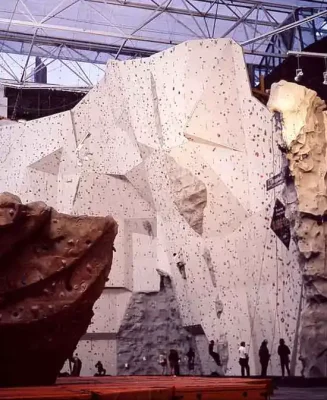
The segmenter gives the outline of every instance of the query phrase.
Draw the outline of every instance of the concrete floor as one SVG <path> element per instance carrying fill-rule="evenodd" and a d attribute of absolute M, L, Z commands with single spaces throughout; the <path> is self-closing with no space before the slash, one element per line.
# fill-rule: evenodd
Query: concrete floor
<path fill-rule="evenodd" d="M 327 400 L 327 387 L 309 388 L 280 387 L 274 391 L 274 395 L 272 396 L 271 400 Z"/>

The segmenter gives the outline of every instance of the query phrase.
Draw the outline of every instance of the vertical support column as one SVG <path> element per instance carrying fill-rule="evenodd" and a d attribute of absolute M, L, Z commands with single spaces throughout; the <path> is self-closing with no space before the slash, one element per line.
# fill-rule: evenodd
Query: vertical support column
<path fill-rule="evenodd" d="M 5 95 L 5 87 L 2 85 L 0 85 L 0 117 L 7 118 L 8 116 L 8 100 Z"/>

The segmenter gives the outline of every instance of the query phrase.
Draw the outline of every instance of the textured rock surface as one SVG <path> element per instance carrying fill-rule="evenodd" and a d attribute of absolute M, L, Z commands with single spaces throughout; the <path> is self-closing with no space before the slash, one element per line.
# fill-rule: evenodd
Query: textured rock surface
<path fill-rule="evenodd" d="M 293 176 L 298 199 L 298 211 L 295 230 L 299 250 L 304 260 L 303 278 L 305 302 L 301 318 L 300 351 L 305 363 L 306 373 L 310 376 L 325 376 L 326 370 L 327 330 L 327 279 L 326 258 L 327 184 L 326 138 L 327 132 L 326 105 L 317 95 L 314 91 L 292 83 L 283 81 L 273 86 L 268 106 L 274 111 L 282 113 L 283 125 L 283 135 L 288 148 L 287 156 L 291 175 Z"/>
<path fill-rule="evenodd" d="M 207 191 L 204 183 L 187 169 L 182 167 L 170 156 L 167 163 L 168 174 L 172 187 L 172 191 L 174 195 L 174 203 L 180 213 L 190 225 L 194 231 L 201 235 L 203 232 L 203 226 L 204 210 L 207 204 Z"/>
<path fill-rule="evenodd" d="M 159 293 L 137 293 L 132 296 L 130 303 L 126 311 L 117 339 L 117 351 L 118 355 L 117 364 L 118 373 L 121 375 L 160 375 L 162 372 L 162 367 L 158 364 L 159 354 L 166 354 L 167 360 L 170 348 L 178 351 L 181 361 L 180 366 L 181 374 L 188 374 L 187 361 L 186 355 L 191 344 L 196 354 L 195 360 L 194 373 L 197 375 L 201 374 L 203 370 L 201 362 L 194 337 L 184 329 L 180 315 L 177 300 L 169 277 L 164 277 L 164 286 Z M 169 364 L 166 371 L 170 373 Z M 125 364 L 128 364 L 129 368 L 125 369 Z"/>
<path fill-rule="evenodd" d="M 111 267 L 113 243 L 117 232 L 117 225 L 112 218 L 78 217 L 61 214 L 40 202 L 23 205 L 18 197 L 5 193 L 0 195 L 0 339 L 0 385 L 40 385 L 54 383 L 57 375 L 66 359 L 71 356 L 80 338 L 86 331 L 93 315 L 93 304 L 101 294 Z"/>

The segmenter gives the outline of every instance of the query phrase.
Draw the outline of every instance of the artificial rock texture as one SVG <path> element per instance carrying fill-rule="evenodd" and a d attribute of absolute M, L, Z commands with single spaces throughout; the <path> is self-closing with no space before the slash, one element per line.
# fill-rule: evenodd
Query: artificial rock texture
<path fill-rule="evenodd" d="M 294 351 L 293 340 L 297 331 L 297 318 L 301 295 L 301 276 L 298 265 L 296 244 L 292 242 L 288 251 L 270 228 L 276 198 L 281 196 L 283 186 L 266 191 L 266 180 L 281 171 L 282 159 L 276 143 L 277 138 L 271 112 L 252 96 L 241 47 L 230 39 L 190 41 L 145 59 L 109 62 L 103 78 L 72 111 L 20 124 L 10 124 L 0 128 L 0 190 L 18 194 L 24 202 L 43 200 L 60 212 L 76 215 L 113 216 L 120 226 L 115 243 L 116 253 L 106 288 L 94 308 L 95 314 L 86 336 L 79 342 L 77 351 L 83 362 L 82 375 L 94 375 L 94 364 L 100 359 L 109 373 L 117 373 L 117 336 L 133 293 L 157 293 L 161 287 L 157 269 L 170 275 L 184 329 L 200 325 L 203 334 L 196 338 L 198 348 L 207 356 L 207 344 L 209 340 L 219 341 L 223 350 L 228 374 L 239 374 L 238 353 L 239 342 L 243 340 L 249 344 L 251 371 L 260 373 L 258 350 L 263 339 L 267 339 L 272 353 L 269 374 L 281 373 L 277 353 L 278 339 L 283 336 Z"/>
<path fill-rule="evenodd" d="M 18 197 L 4 192 L 0 197 L 0 350 L 1 357 L 0 370 L 0 385 L 41 385 L 54 383 L 59 372 L 66 359 L 72 355 L 80 338 L 86 331 L 93 315 L 92 309 L 94 303 L 100 296 L 111 268 L 113 243 L 117 232 L 117 225 L 111 217 L 101 218 L 81 216 L 77 217 L 60 214 L 44 203 L 40 202 L 23 205 Z"/>
<path fill-rule="evenodd" d="M 287 156 L 289 163 L 290 172 L 293 177 L 298 200 L 295 227 L 295 233 L 299 250 L 301 254 L 303 263 L 304 304 L 301 317 L 300 350 L 301 355 L 304 360 L 306 374 L 312 377 L 325 376 L 326 370 L 327 333 L 327 282 L 326 251 L 327 191 L 327 160 L 326 156 L 327 134 L 327 115 L 325 102 L 320 99 L 314 91 L 292 83 L 283 81 L 273 85 L 268 107 L 272 110 L 282 113 L 283 129 L 283 136 L 288 148 Z"/>
<path fill-rule="evenodd" d="M 187 169 L 180 166 L 171 156 L 167 161 L 168 174 L 175 199 L 174 203 L 177 207 L 180 213 L 194 230 L 196 232 L 201 235 L 203 232 L 203 226 L 204 210 L 207 204 L 207 192 L 205 184 Z"/>
<path fill-rule="evenodd" d="M 186 355 L 191 345 L 195 353 L 195 363 L 193 372 L 197 375 L 202 374 L 203 370 L 196 343 L 194 338 L 183 326 L 176 297 L 169 277 L 163 278 L 164 285 L 158 293 L 135 293 L 132 297 L 121 324 L 119 332 L 117 336 L 117 366 L 118 374 L 123 375 L 160 375 L 162 372 L 162 368 L 159 364 L 159 354 L 165 354 L 168 362 L 168 354 L 170 349 L 174 349 L 178 351 L 181 360 L 180 365 L 181 374 L 185 375 L 189 373 L 187 365 L 187 359 Z M 166 373 L 170 373 L 170 368 L 168 363 Z"/>

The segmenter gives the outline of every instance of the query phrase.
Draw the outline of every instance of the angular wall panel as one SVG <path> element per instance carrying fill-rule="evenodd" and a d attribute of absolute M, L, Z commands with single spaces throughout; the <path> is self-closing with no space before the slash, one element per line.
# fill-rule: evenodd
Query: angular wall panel
<path fill-rule="evenodd" d="M 56 175 L 58 175 L 59 171 L 59 167 L 61 162 L 62 152 L 62 148 L 60 148 L 42 158 L 36 162 L 30 165 L 29 168 L 30 168 L 51 174 Z"/>

